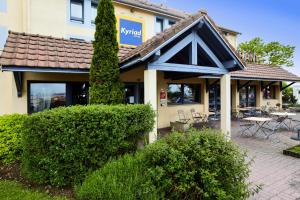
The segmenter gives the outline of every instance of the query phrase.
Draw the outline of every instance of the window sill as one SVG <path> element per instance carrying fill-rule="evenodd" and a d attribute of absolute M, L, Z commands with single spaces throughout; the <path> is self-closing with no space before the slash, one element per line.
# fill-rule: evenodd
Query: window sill
<path fill-rule="evenodd" d="M 70 22 L 78 24 L 84 24 L 84 21 L 83 20 L 71 19 L 70 18 Z"/>

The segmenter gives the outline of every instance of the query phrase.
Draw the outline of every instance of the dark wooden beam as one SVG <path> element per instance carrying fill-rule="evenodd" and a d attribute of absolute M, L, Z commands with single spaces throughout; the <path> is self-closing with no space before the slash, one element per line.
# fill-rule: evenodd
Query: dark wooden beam
<path fill-rule="evenodd" d="M 253 81 L 251 80 L 248 81 L 242 85 L 239 85 L 238 87 L 238 91 L 245 87 L 249 86 L 249 84 Z"/>
<path fill-rule="evenodd" d="M 273 81 L 266 85 L 265 86 L 261 80 L 261 91 L 262 91 L 268 87 L 276 83 L 278 81 Z"/>
<path fill-rule="evenodd" d="M 22 93 L 23 79 L 23 72 L 13 72 L 14 77 L 17 90 L 17 95 L 18 97 L 22 97 Z"/>
<path fill-rule="evenodd" d="M 210 85 L 208 79 L 206 79 L 206 92 L 207 92 L 213 87 L 221 80 L 218 79 L 216 80 L 211 84 Z"/>
<path fill-rule="evenodd" d="M 293 82 L 283 87 L 282 82 L 280 82 L 280 91 L 282 91 L 286 89 L 292 85 L 296 83 L 294 82 Z"/>
<path fill-rule="evenodd" d="M 184 73 L 168 72 L 164 72 L 164 78 L 167 79 L 174 80 L 178 80 L 190 78 L 198 77 L 202 74 L 192 73 Z"/>
<path fill-rule="evenodd" d="M 232 60 L 228 61 L 222 62 L 223 66 L 228 69 L 231 69 L 236 67 L 237 63 L 235 60 Z"/>

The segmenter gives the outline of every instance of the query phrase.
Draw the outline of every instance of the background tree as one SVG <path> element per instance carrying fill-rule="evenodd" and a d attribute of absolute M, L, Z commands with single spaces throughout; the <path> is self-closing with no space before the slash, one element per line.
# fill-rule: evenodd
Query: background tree
<path fill-rule="evenodd" d="M 266 64 L 282 66 L 289 66 L 289 67 L 294 65 L 293 60 L 295 50 L 294 46 L 280 44 L 279 42 L 274 42 L 266 43 L 260 38 L 257 37 L 249 41 L 241 43 L 238 47 L 239 51 L 244 51 L 248 53 L 254 53 L 258 56 L 259 60 L 259 64 Z"/>
<path fill-rule="evenodd" d="M 283 103 L 291 104 L 293 105 L 297 103 L 297 99 L 293 94 L 293 88 L 291 87 L 286 88 L 284 91 L 283 89 L 282 95 L 282 99 Z M 288 84 L 285 82 L 283 82 L 283 87 L 284 87 Z"/>
<path fill-rule="evenodd" d="M 114 12 L 114 7 L 111 0 L 100 0 L 98 6 L 97 12 L 97 16 L 95 20 L 96 29 L 95 36 L 95 40 L 93 43 L 94 51 L 91 65 L 90 74 L 90 104 L 116 104 L 123 103 L 124 99 L 124 87 L 119 77 L 120 74 L 118 62 L 118 49 L 116 23 L 116 18 Z"/>

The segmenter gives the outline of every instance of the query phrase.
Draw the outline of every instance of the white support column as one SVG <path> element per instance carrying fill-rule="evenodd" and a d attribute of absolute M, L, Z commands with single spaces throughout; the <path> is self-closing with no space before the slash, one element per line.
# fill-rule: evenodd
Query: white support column
<path fill-rule="evenodd" d="M 144 100 L 145 104 L 149 103 L 152 107 L 154 110 L 156 114 L 155 120 L 155 124 L 153 129 L 149 134 L 149 143 L 152 143 L 156 141 L 157 139 L 157 71 L 155 70 L 144 70 Z"/>
<path fill-rule="evenodd" d="M 231 81 L 230 74 L 226 74 L 221 77 L 220 82 L 221 92 L 220 90 L 221 96 L 221 128 L 222 132 L 226 135 L 227 139 L 229 140 L 231 136 L 231 90 Z"/>

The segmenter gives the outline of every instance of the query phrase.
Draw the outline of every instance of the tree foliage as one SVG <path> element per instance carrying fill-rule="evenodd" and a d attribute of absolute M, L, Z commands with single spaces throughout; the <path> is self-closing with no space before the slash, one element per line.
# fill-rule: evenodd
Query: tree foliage
<path fill-rule="evenodd" d="M 266 64 L 284 66 L 289 66 L 289 67 L 294 65 L 293 59 L 295 50 L 294 46 L 280 44 L 279 42 L 275 42 L 265 43 L 261 38 L 257 37 L 249 41 L 242 43 L 238 46 L 239 51 L 244 51 L 250 53 L 255 53 L 259 58 L 259 63 L 262 64 Z"/>
<path fill-rule="evenodd" d="M 293 88 L 291 87 L 286 88 L 284 91 L 283 89 L 282 95 L 282 99 L 283 103 L 294 104 L 298 103 L 297 102 L 297 98 L 293 95 Z M 285 82 L 283 82 L 283 87 L 287 86 L 287 83 Z"/>
<path fill-rule="evenodd" d="M 90 72 L 90 104 L 116 104 L 123 103 L 124 99 L 124 87 L 120 80 L 119 76 L 120 74 L 118 62 L 118 49 L 116 23 L 116 18 L 114 14 L 114 8 L 111 0 L 100 0 L 98 5 L 97 16 L 95 20 L 96 28 L 95 36 L 95 40 L 93 44 L 94 50 Z"/>

